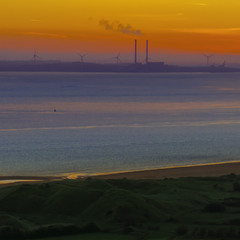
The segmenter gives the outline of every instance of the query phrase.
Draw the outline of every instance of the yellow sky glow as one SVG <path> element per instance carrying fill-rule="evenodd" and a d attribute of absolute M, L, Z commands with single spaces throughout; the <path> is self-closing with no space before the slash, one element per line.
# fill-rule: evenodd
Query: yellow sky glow
<path fill-rule="evenodd" d="M 239 0 L 147 0 L 93 0 L 89 1 L 81 0 L 10 0 L 12 1 L 2 1 L 0 11 L 0 48 L 13 50 L 32 49 L 37 45 L 39 49 L 46 51 L 75 51 L 81 48 L 89 52 L 111 52 L 116 50 L 128 52 L 132 46 L 132 40 L 136 38 L 143 41 L 148 39 L 155 51 L 167 50 L 181 52 L 202 52 L 225 53 L 240 53 L 240 19 L 239 14 L 240 4 Z"/>

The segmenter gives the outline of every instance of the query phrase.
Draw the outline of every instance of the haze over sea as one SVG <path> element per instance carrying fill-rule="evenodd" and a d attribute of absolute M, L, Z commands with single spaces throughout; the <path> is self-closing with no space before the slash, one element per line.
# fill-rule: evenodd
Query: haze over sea
<path fill-rule="evenodd" d="M 201 164 L 240 160 L 240 73 L 234 73 L 138 73 L 12 73 L 0 73 L 0 175 L 57 175 L 75 173 L 90 174 L 97 173 L 149 169 L 173 166 Z"/>

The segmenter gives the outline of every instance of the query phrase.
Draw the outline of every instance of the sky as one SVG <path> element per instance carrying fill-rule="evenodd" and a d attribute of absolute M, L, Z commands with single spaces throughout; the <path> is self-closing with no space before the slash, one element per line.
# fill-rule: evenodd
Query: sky
<path fill-rule="evenodd" d="M 56 57 L 65 56 L 78 52 L 91 54 L 100 59 L 102 55 L 122 53 L 126 57 L 133 51 L 134 39 L 138 40 L 140 53 L 145 51 L 145 41 L 149 39 L 150 53 L 155 54 L 186 55 L 190 56 L 204 54 L 214 54 L 218 56 L 240 55 L 240 19 L 239 14 L 240 0 L 122 0 L 44 0 L 1 0 L 0 17 L 0 59 L 25 57 L 36 48 L 39 53 L 52 54 Z"/>

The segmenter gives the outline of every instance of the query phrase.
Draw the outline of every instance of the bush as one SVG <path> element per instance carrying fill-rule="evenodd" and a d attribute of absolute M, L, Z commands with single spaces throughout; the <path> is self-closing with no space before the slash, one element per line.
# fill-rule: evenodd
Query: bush
<path fill-rule="evenodd" d="M 240 183 L 239 182 L 235 182 L 233 185 L 233 190 L 237 192 L 240 192 Z"/>
<path fill-rule="evenodd" d="M 98 226 L 94 223 L 88 223 L 88 224 L 81 228 L 81 232 L 84 233 L 94 233 L 99 232 L 101 231 Z"/>
<path fill-rule="evenodd" d="M 145 230 L 143 229 L 136 231 L 135 234 L 135 239 L 138 240 L 147 240 L 148 238 L 149 233 Z"/>
<path fill-rule="evenodd" d="M 227 231 L 227 237 L 232 237 L 230 238 L 237 237 L 237 234 L 234 228 L 229 228 Z"/>
<path fill-rule="evenodd" d="M 0 239 L 24 239 L 24 233 L 19 229 L 15 227 L 9 226 L 1 226 L 0 229 Z"/>
<path fill-rule="evenodd" d="M 232 225 L 240 226 L 240 218 L 235 218 L 237 219 L 233 219 L 229 221 L 229 224 Z"/>
<path fill-rule="evenodd" d="M 204 237 L 208 235 L 208 230 L 206 228 L 202 227 L 201 228 L 197 227 L 195 228 L 194 228 L 191 234 L 191 235 L 200 237 Z"/>
<path fill-rule="evenodd" d="M 218 228 L 217 230 L 216 228 L 215 237 L 227 237 L 228 231 L 228 229 L 224 228 Z"/>
<path fill-rule="evenodd" d="M 131 226 L 125 226 L 123 229 L 123 234 L 130 234 L 135 232 L 136 230 L 137 229 Z"/>
<path fill-rule="evenodd" d="M 198 236 L 203 237 L 207 236 L 208 232 L 206 229 L 207 228 L 200 228 L 199 233 L 198 231 Z"/>
<path fill-rule="evenodd" d="M 179 226 L 176 230 L 176 234 L 181 236 L 187 234 L 188 232 L 188 228 L 185 226 Z"/>
<path fill-rule="evenodd" d="M 206 212 L 213 213 L 221 213 L 226 212 L 226 209 L 224 205 L 220 203 L 210 203 L 206 205 L 204 209 Z"/>
<path fill-rule="evenodd" d="M 34 231 L 30 233 L 30 235 L 32 238 L 49 237 L 60 236 L 78 234 L 76 233 L 80 233 L 80 232 L 79 228 L 73 225 L 68 225 L 56 224 L 54 225 L 42 226 L 37 229 Z"/>

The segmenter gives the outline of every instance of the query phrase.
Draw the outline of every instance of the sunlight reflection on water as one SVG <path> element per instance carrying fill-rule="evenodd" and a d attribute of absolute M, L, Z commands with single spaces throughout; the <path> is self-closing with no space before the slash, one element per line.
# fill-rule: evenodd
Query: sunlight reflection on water
<path fill-rule="evenodd" d="M 59 73 L 0 73 L 0 174 L 20 175 L 31 175 L 60 174 L 68 172 L 94 173 L 132 170 L 191 164 L 207 163 L 240 159 L 240 152 L 238 144 L 240 139 L 240 84 L 239 80 L 240 74 L 103 74 Z"/>

